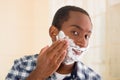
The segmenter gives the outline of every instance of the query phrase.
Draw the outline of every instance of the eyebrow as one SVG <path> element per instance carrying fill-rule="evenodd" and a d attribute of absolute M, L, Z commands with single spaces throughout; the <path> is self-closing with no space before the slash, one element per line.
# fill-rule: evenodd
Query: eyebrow
<path fill-rule="evenodd" d="M 75 27 L 82 31 L 85 31 L 80 27 L 82 26 L 75 25 L 71 25 L 69 26 Z M 90 30 L 87 32 L 92 33 L 92 31 Z"/>

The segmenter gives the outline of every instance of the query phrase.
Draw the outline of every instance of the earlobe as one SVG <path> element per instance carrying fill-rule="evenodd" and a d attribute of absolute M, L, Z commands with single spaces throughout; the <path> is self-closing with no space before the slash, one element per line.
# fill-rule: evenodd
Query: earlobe
<path fill-rule="evenodd" d="M 56 41 L 56 37 L 59 32 L 57 28 L 55 26 L 51 26 L 49 29 L 49 34 L 52 40 L 52 41 Z"/>

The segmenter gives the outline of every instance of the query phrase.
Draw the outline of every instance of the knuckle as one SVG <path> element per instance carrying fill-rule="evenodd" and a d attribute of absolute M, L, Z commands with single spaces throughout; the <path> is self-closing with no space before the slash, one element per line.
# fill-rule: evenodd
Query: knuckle
<path fill-rule="evenodd" d="M 52 61 L 52 58 L 48 58 L 48 60 L 51 64 Z"/>

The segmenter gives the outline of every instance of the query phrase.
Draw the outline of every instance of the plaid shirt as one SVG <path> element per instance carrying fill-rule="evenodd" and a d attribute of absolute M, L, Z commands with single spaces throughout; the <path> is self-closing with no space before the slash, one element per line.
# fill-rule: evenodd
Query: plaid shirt
<path fill-rule="evenodd" d="M 25 80 L 29 75 L 36 67 L 36 63 L 38 54 L 30 56 L 26 56 L 17 60 L 16 59 L 12 68 L 6 77 L 6 79 L 4 80 Z M 91 69 L 83 64 L 82 62 L 76 62 L 74 70 L 72 71 L 70 76 L 66 76 L 63 80 L 101 80 L 100 76 Z M 48 79 L 46 80 L 57 80 L 56 76 L 54 73 L 52 76 L 48 77 Z"/>

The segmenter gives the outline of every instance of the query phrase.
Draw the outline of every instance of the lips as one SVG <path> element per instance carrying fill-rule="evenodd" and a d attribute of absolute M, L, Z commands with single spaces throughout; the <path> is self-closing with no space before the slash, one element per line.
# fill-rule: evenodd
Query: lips
<path fill-rule="evenodd" d="M 74 49 L 72 49 L 76 55 L 81 55 L 83 51 Z"/>

